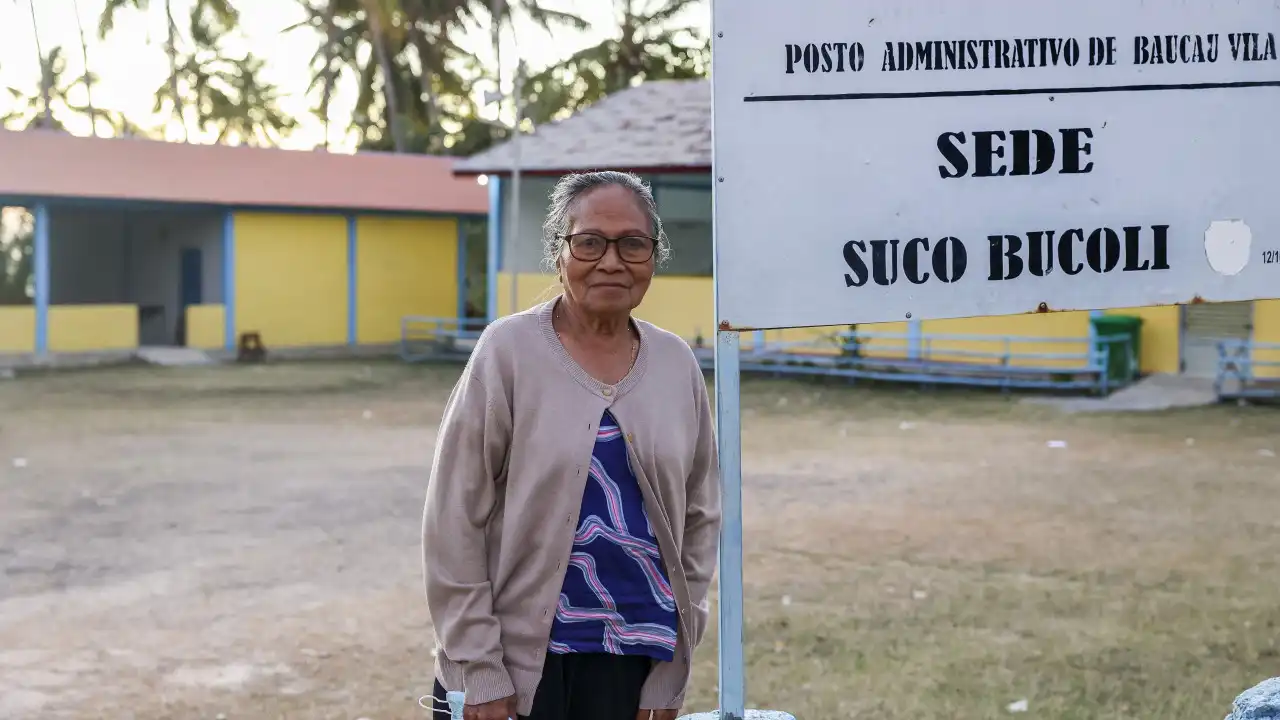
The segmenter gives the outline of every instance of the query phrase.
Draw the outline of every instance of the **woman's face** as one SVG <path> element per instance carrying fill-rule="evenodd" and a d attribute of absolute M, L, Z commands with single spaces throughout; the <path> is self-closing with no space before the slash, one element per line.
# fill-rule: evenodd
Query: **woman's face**
<path fill-rule="evenodd" d="M 655 265 L 654 241 L 649 221 L 633 192 L 621 186 L 611 185 L 594 189 L 579 198 L 571 214 L 569 231 L 559 261 L 566 295 L 581 309 L 591 314 L 604 315 L 628 313 L 640 304 L 651 282 Z M 620 241 L 604 243 L 604 254 L 594 260 L 603 239 Z M 647 258 L 639 261 L 645 248 L 650 248 Z"/>

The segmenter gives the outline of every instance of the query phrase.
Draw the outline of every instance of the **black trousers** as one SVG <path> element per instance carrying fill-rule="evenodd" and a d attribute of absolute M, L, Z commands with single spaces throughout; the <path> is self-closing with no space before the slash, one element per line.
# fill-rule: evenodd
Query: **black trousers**
<path fill-rule="evenodd" d="M 556 654 L 548 653 L 530 716 L 520 716 L 521 720 L 635 720 L 639 710 L 640 695 L 653 663 L 647 657 L 600 654 Z M 443 700 L 446 691 L 437 679 L 434 688 L 436 719 L 443 720 L 448 717 L 449 708 Z"/>

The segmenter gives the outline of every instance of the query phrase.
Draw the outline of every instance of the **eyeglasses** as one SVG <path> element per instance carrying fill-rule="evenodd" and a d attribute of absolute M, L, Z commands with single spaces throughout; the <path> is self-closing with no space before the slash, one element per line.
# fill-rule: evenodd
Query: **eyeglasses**
<path fill-rule="evenodd" d="M 594 233 L 557 234 L 557 238 L 567 243 L 573 259 L 583 262 L 595 262 L 604 257 L 610 244 L 616 244 L 619 256 L 624 262 L 636 264 L 648 262 L 653 256 L 658 242 L 651 237 L 634 235 L 617 238 L 607 238 Z"/>

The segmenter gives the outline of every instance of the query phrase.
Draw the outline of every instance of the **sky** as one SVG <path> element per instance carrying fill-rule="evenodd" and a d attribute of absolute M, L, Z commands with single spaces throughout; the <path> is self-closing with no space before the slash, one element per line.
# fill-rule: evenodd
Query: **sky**
<path fill-rule="evenodd" d="M 46 54 L 55 46 L 63 46 L 68 65 L 66 78 L 80 77 L 84 67 L 76 18 L 76 5 L 88 40 L 89 61 L 99 81 L 94 87 L 95 106 L 120 110 L 141 125 L 151 125 L 155 91 L 167 78 L 168 62 L 163 47 L 165 32 L 162 0 L 152 0 L 150 13 L 126 12 L 118 14 L 115 32 L 104 41 L 97 40 L 97 25 L 105 0 L 0 0 L 0 116 L 13 108 L 7 88 L 12 87 L 28 94 L 38 92 L 39 76 L 30 2 L 34 5 L 41 46 Z M 282 146 L 297 149 L 311 149 L 325 142 L 323 126 L 310 110 L 317 101 L 303 95 L 311 79 L 310 63 L 320 38 L 308 29 L 282 35 L 281 31 L 306 17 L 296 0 L 236 0 L 248 46 L 267 61 L 266 78 L 283 92 L 282 108 L 298 119 L 300 126 Z M 542 67 L 616 32 L 612 0 L 542 0 L 547 8 L 575 12 L 594 26 L 586 32 L 559 32 L 554 39 L 532 24 L 517 27 L 520 51 L 529 67 Z M 338 136 L 349 120 L 356 88 L 340 86 L 333 102 L 334 149 L 353 149 L 352 141 Z M 464 44 L 490 63 L 493 59 L 488 33 L 481 31 L 464 39 Z M 503 40 L 503 78 L 509 80 L 515 61 L 511 36 Z M 186 17 L 192 0 L 172 0 L 174 17 Z M 78 125 L 68 122 L 72 132 L 88 135 L 91 129 L 86 118 Z M 705 29 L 709 22 L 709 12 L 704 10 L 689 20 Z M 170 139 L 178 139 L 180 133 L 170 132 Z M 83 89 L 75 99 L 83 103 Z"/>

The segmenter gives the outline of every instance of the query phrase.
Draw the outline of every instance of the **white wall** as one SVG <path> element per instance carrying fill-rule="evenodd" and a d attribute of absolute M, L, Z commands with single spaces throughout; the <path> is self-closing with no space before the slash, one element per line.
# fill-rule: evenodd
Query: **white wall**
<path fill-rule="evenodd" d="M 662 275 L 710 275 L 712 268 L 711 220 L 712 216 L 711 184 L 709 175 L 665 175 L 644 178 L 653 185 L 661 216 L 672 246 L 672 253 L 668 264 L 659 270 Z M 559 177 L 522 177 L 519 222 L 519 237 L 514 250 L 510 247 L 511 223 L 512 182 L 509 176 L 502 179 L 503 200 L 501 268 L 506 273 L 513 265 L 521 273 L 541 272 L 542 248 L 542 225 L 545 219 L 551 192 Z M 685 187 L 691 185 L 702 186 L 697 188 Z"/>
<path fill-rule="evenodd" d="M 511 177 L 502 177 L 503 215 L 501 222 L 503 244 L 499 252 L 503 273 L 508 271 L 514 266 L 520 273 L 532 273 L 541 271 L 542 249 L 542 228 L 549 202 L 550 193 L 558 179 L 554 177 L 536 177 L 522 176 L 520 191 L 519 235 L 513 252 L 510 241 L 512 229 L 511 212 L 513 193 Z"/>
<path fill-rule="evenodd" d="M 123 303 L 154 307 L 161 311 L 146 316 L 139 331 L 141 344 L 175 344 L 180 313 L 180 255 L 183 248 L 199 248 L 202 252 L 202 303 L 208 304 L 222 303 L 222 213 L 203 212 L 148 212 L 105 209 L 72 209 L 54 208 L 51 212 L 50 254 L 51 300 L 53 304 Z"/>

